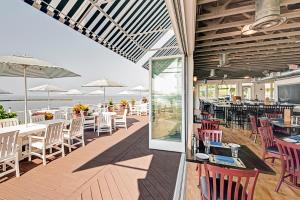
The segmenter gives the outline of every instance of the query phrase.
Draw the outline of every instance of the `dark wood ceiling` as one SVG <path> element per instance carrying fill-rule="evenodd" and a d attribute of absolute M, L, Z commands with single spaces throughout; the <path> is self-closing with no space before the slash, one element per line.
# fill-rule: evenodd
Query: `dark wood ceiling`
<path fill-rule="evenodd" d="M 230 78 L 241 78 L 245 76 L 253 76 L 258 77 L 263 76 L 262 71 L 274 72 L 287 70 L 289 64 L 300 64 L 300 0 L 281 0 L 281 15 L 287 17 L 287 21 L 282 25 L 260 32 L 247 36 L 241 35 L 241 30 L 243 26 L 254 22 L 255 10 L 255 0 L 197 0 L 197 13 L 195 51 L 194 55 L 195 73 L 200 79 L 208 78 L 210 69 L 216 69 L 216 73 L 217 77 L 222 78 L 225 73 Z M 219 63 L 219 54 L 226 53 L 230 64 L 226 67 L 218 67 Z"/>

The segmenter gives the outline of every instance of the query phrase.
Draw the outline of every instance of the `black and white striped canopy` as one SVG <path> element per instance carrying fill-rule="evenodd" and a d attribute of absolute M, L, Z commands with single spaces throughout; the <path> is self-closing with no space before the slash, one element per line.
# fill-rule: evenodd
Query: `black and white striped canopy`
<path fill-rule="evenodd" d="M 23 1 L 65 24 L 77 31 L 99 43 L 124 57 L 134 62 L 138 61 L 163 35 L 167 31 L 171 28 L 171 23 L 164 0 L 78 0 L 23 0 Z"/>
<path fill-rule="evenodd" d="M 183 55 L 178 47 L 178 46 L 175 35 L 174 35 L 162 46 L 161 50 L 159 50 L 151 57 L 162 57 L 174 55 Z M 142 67 L 146 69 L 149 69 L 149 59 L 148 61 L 144 63 Z"/>

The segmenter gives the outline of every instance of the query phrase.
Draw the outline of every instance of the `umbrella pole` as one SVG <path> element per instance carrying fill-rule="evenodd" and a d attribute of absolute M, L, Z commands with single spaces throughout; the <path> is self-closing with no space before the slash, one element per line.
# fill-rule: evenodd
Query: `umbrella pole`
<path fill-rule="evenodd" d="M 106 96 L 105 95 L 106 95 L 105 92 L 105 86 L 103 89 L 104 93 L 104 105 L 105 103 Z"/>
<path fill-rule="evenodd" d="M 48 95 L 47 93 L 48 106 L 48 110 L 50 110 L 50 96 L 49 92 L 50 94 L 49 90 L 47 91 Z"/>
<path fill-rule="evenodd" d="M 26 71 L 26 67 L 24 67 L 24 85 L 25 89 L 24 87 L 25 91 L 25 109 L 24 110 L 25 114 L 24 112 L 25 116 L 25 123 L 26 125 L 28 121 L 27 118 L 28 118 L 27 113 L 28 106 L 27 105 L 27 97 L 28 99 L 27 92 L 27 78 Z"/>

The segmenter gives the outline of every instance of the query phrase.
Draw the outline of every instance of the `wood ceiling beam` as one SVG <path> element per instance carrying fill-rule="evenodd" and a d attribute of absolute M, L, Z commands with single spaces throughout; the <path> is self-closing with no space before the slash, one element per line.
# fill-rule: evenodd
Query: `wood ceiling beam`
<path fill-rule="evenodd" d="M 267 46 L 272 45 L 273 48 L 277 47 L 273 45 L 275 45 L 291 43 L 295 43 L 296 41 L 296 39 L 294 38 L 292 39 L 288 39 L 276 40 L 260 42 L 248 43 L 236 45 L 230 45 L 224 46 L 212 47 L 200 49 L 196 49 L 195 52 L 196 53 L 208 52 L 215 51 L 223 51 L 228 53 L 236 51 L 239 51 L 235 49 L 241 49 L 253 47 Z M 299 45 L 300 47 L 300 44 Z"/>
<path fill-rule="evenodd" d="M 222 24 L 210 25 L 205 27 L 201 27 L 196 30 L 196 33 L 199 33 L 204 32 L 217 30 L 229 28 L 238 27 L 246 25 L 254 22 L 254 19 L 252 20 L 245 20 L 233 22 L 226 23 Z M 292 11 L 294 12 L 290 12 L 282 14 L 283 17 L 287 17 L 289 21 L 290 20 L 296 18 L 300 16 L 300 11 Z M 254 16 L 252 17 L 254 18 Z"/>
<path fill-rule="evenodd" d="M 260 40 L 273 39 L 287 37 L 291 37 L 300 36 L 300 31 L 290 31 L 292 32 L 287 32 L 281 33 L 271 34 L 259 36 L 255 36 L 243 38 L 239 38 L 227 40 L 213 42 L 209 42 L 201 44 L 196 45 L 196 47 L 200 47 L 198 48 L 205 47 L 209 47 L 213 46 L 231 44 L 245 42 L 257 41 Z"/>
<path fill-rule="evenodd" d="M 267 54 L 266 53 L 262 54 L 263 53 L 258 54 L 240 55 L 229 55 L 228 58 L 229 61 L 233 60 L 246 59 L 266 58 L 279 57 L 283 57 L 290 58 L 295 55 L 300 55 L 300 50 L 299 48 L 295 51 L 291 52 L 287 52 L 281 53 L 275 52 Z M 195 60 L 199 60 L 209 62 L 219 62 L 219 58 L 215 57 L 211 58 L 195 58 Z"/>
<path fill-rule="evenodd" d="M 197 17 L 197 21 L 202 21 L 209 20 L 217 18 L 225 17 L 233 15 L 240 14 L 248 12 L 253 12 L 255 9 L 255 5 L 250 5 L 248 6 L 244 6 L 236 8 L 228 9 L 221 11 L 217 10 L 213 12 L 208 14 L 198 15 Z"/>
<path fill-rule="evenodd" d="M 232 32 L 223 33 L 217 34 L 204 36 L 200 36 L 196 37 L 196 42 L 199 41 L 204 41 L 223 38 L 229 37 L 242 36 L 241 33 L 241 31 L 234 31 Z M 300 22 L 298 22 L 296 23 L 285 24 L 275 27 L 271 28 L 265 31 L 275 31 L 288 29 L 299 28 L 300 26 Z M 251 37 L 255 35 L 250 36 Z"/>
<path fill-rule="evenodd" d="M 197 21 L 202 21 L 209 20 L 217 18 L 230 16 L 234 15 L 241 14 L 249 12 L 254 12 L 255 10 L 255 5 L 253 4 L 254 5 L 243 6 L 235 8 L 227 9 L 223 11 L 220 11 L 217 9 L 213 12 L 208 14 L 198 15 L 197 17 Z M 292 4 L 299 3 L 299 0 L 281 0 L 281 1 L 280 5 L 283 6 L 291 5 Z M 217 8 L 219 7 L 215 7 Z"/>
<path fill-rule="evenodd" d="M 217 2 L 219 0 L 197 0 L 197 5 L 200 5 L 209 3 L 213 2 Z"/>
<path fill-rule="evenodd" d="M 199 57 L 216 56 L 221 53 L 232 53 L 239 54 L 237 53 L 256 52 L 262 51 L 277 50 L 282 49 L 299 48 L 300 46 L 300 44 L 296 44 L 296 43 L 294 44 L 287 44 L 275 45 L 267 46 L 253 47 L 241 49 L 233 51 L 221 52 L 210 52 L 194 53 L 194 58 Z"/>

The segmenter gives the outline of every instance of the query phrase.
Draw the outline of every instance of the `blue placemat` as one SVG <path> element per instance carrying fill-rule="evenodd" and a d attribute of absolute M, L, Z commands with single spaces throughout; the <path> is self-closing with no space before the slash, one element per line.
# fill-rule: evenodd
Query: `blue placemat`
<path fill-rule="evenodd" d="M 210 144 L 212 146 L 217 146 L 222 147 L 223 145 L 223 143 L 219 142 L 211 141 Z"/>
<path fill-rule="evenodd" d="M 215 155 L 214 160 L 215 158 L 216 163 L 223 164 L 229 164 L 231 165 L 235 163 L 235 162 L 234 158 L 226 156 Z"/>
<path fill-rule="evenodd" d="M 298 143 L 300 140 L 300 135 L 295 135 L 297 136 L 293 136 L 287 137 L 290 139 L 296 140 Z"/>

